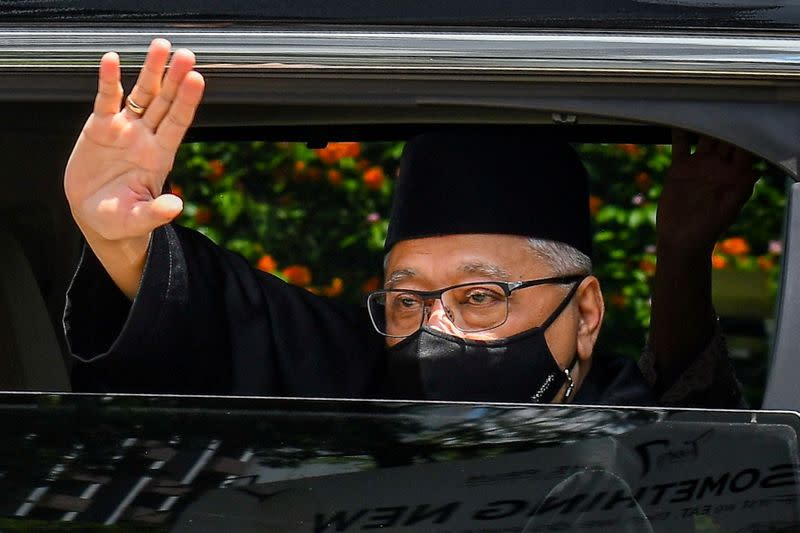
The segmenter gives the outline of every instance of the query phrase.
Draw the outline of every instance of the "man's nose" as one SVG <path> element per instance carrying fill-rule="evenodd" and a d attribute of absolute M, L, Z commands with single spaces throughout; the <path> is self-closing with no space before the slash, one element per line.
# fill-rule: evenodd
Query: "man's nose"
<path fill-rule="evenodd" d="M 435 299 L 432 304 L 426 307 L 427 326 L 445 333 L 457 335 L 459 330 L 454 326 L 452 312 L 446 307 L 440 299 Z"/>

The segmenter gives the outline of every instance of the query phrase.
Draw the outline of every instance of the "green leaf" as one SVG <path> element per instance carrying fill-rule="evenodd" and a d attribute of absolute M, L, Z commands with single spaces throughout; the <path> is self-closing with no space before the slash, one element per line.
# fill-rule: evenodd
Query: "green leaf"
<path fill-rule="evenodd" d="M 245 202 L 243 194 L 237 190 L 231 190 L 214 195 L 213 202 L 218 213 L 222 215 L 225 225 L 229 226 L 233 224 L 244 210 Z"/>
<path fill-rule="evenodd" d="M 347 248 L 352 246 L 360 239 L 359 235 L 351 234 L 340 240 L 339 244 L 341 248 Z"/>
<path fill-rule="evenodd" d="M 616 237 L 615 232 L 608 230 L 603 230 L 595 233 L 594 240 L 595 243 L 604 243 L 615 239 Z"/>
<path fill-rule="evenodd" d="M 631 211 L 628 221 L 628 225 L 633 228 L 637 228 L 643 224 L 646 220 L 646 215 L 640 208 L 635 210 Z"/>

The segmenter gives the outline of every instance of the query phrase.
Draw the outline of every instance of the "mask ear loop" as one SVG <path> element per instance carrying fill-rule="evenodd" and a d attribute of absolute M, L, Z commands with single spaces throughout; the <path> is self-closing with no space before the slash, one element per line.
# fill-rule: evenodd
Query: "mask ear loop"
<path fill-rule="evenodd" d="M 574 391 L 575 387 L 575 383 L 571 375 L 571 373 L 578 361 L 578 356 L 576 355 L 568 367 L 563 370 L 565 374 L 567 382 L 567 388 L 565 391 L 564 396 L 561 403 L 567 403 Z"/>

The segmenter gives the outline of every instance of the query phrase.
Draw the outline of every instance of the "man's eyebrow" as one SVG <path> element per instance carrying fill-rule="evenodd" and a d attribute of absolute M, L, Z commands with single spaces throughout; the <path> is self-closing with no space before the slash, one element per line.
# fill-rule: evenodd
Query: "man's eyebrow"
<path fill-rule="evenodd" d="M 418 274 L 412 269 L 400 269 L 394 271 L 386 278 L 385 287 L 390 288 L 394 287 L 398 283 L 415 277 Z"/>
<path fill-rule="evenodd" d="M 506 280 L 507 281 L 512 279 L 511 274 L 500 266 L 492 264 L 476 262 L 462 264 L 459 268 L 460 272 L 468 274 L 478 274 L 486 277 L 490 279 Z"/>

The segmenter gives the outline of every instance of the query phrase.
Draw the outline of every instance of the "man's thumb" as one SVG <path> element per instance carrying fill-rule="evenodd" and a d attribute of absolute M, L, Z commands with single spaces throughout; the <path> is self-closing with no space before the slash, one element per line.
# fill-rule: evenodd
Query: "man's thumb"
<path fill-rule="evenodd" d="M 128 226 L 128 233 L 135 235 L 145 235 L 157 228 L 170 222 L 182 211 L 183 205 L 181 199 L 176 196 L 169 194 L 164 194 L 152 200 L 140 202 L 132 208 L 130 216 L 131 216 Z"/>
<path fill-rule="evenodd" d="M 163 220 L 163 223 L 167 223 L 171 221 L 177 216 L 179 215 L 183 208 L 183 202 L 178 196 L 171 194 L 162 194 L 153 200 L 150 205 L 150 209 L 155 218 Z"/>

